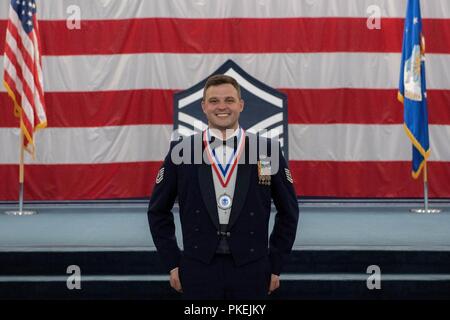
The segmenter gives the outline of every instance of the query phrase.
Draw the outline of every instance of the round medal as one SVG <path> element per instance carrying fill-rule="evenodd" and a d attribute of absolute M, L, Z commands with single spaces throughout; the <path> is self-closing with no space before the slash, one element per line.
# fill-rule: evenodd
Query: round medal
<path fill-rule="evenodd" d="M 224 210 L 231 208 L 232 202 L 231 197 L 225 194 L 224 194 L 220 196 L 218 200 L 218 204 L 219 208 L 223 209 Z"/>

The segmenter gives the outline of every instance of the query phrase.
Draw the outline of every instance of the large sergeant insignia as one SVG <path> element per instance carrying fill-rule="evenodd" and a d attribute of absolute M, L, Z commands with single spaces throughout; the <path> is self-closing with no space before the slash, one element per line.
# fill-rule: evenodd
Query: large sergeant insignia
<path fill-rule="evenodd" d="M 159 171 L 156 178 L 156 184 L 158 184 L 163 180 L 164 174 L 164 167 L 162 167 Z"/>
<path fill-rule="evenodd" d="M 293 181 L 290 170 L 287 168 L 285 168 L 285 171 L 286 177 L 289 182 L 293 183 Z"/>
<path fill-rule="evenodd" d="M 282 148 L 283 153 L 286 159 L 289 159 L 288 148 L 288 109 L 287 96 L 283 93 L 263 83 L 246 72 L 234 62 L 229 60 L 211 74 L 225 74 L 231 76 L 237 80 L 241 87 L 241 93 L 245 103 L 245 107 L 239 118 L 239 123 L 248 133 L 259 134 L 263 137 L 267 137 L 278 140 Z M 174 130 L 181 136 L 188 136 L 197 133 L 201 133 L 207 126 L 207 120 L 205 114 L 202 112 L 201 103 L 203 95 L 203 89 L 207 79 L 206 78 L 185 91 L 179 92 L 174 95 Z"/>

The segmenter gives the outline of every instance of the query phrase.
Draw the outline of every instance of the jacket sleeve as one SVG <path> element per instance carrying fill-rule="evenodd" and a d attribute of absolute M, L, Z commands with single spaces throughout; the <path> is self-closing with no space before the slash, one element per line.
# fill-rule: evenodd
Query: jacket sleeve
<path fill-rule="evenodd" d="M 172 142 L 168 153 L 163 164 L 159 170 L 151 197 L 147 213 L 150 230 L 153 240 L 158 252 L 162 259 L 168 272 L 179 265 L 180 256 L 180 252 L 175 235 L 175 228 L 174 217 L 172 210 L 177 194 L 177 167 L 173 162 L 171 158 L 171 151 L 177 142 Z"/>
<path fill-rule="evenodd" d="M 290 253 L 295 240 L 299 215 L 299 211 L 296 193 L 294 187 L 292 177 L 285 159 L 281 152 L 281 148 L 278 144 L 278 159 L 279 163 L 278 170 L 272 177 L 271 190 L 271 195 L 277 211 L 275 217 L 275 223 L 269 241 L 269 255 L 271 263 L 271 272 L 278 275 L 282 272 L 282 267 L 287 257 Z"/>

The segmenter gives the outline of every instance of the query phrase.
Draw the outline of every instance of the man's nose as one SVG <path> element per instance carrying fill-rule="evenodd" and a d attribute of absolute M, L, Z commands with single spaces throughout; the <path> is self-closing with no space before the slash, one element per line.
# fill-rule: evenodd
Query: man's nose
<path fill-rule="evenodd" d="M 227 109 L 227 105 L 226 105 L 225 101 L 219 101 L 218 106 L 217 104 L 217 109 L 220 110 L 225 110 Z"/>

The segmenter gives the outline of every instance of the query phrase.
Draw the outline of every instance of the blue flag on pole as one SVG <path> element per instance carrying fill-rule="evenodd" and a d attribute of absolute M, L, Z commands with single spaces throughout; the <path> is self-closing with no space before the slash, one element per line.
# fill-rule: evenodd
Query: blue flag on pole
<path fill-rule="evenodd" d="M 425 41 L 422 32 L 422 23 L 420 5 L 420 0 L 408 0 L 406 17 L 405 19 L 401 62 L 400 69 L 400 75 L 398 99 L 404 106 L 404 127 L 407 134 L 413 145 L 412 150 L 412 175 L 415 179 L 419 176 L 424 165 L 430 153 L 428 123 L 427 100 L 425 72 Z"/>

